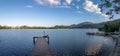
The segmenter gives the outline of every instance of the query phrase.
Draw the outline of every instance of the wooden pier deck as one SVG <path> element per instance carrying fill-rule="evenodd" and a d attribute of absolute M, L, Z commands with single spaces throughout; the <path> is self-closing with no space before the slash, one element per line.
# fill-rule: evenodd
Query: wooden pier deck
<path fill-rule="evenodd" d="M 36 37 L 37 39 L 35 43 L 35 45 L 32 50 L 31 56 L 52 56 L 52 54 L 50 50 L 49 46 L 46 40 L 46 37 L 42 36 L 44 37 Z"/>

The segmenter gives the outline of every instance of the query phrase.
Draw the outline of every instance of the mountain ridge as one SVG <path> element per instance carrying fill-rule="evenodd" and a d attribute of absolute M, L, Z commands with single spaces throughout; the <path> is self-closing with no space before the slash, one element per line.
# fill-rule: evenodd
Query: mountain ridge
<path fill-rule="evenodd" d="M 120 22 L 120 19 L 118 19 L 114 20 L 105 22 L 96 23 L 90 22 L 84 22 L 77 24 L 73 24 L 69 26 L 74 27 L 78 28 L 76 27 L 81 28 L 96 28 L 104 26 L 106 23 L 111 23 Z"/>

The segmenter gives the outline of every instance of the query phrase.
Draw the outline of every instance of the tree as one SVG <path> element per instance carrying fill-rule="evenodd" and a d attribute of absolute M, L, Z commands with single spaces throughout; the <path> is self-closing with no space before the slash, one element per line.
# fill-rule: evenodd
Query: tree
<path fill-rule="evenodd" d="M 105 14 L 111 16 L 108 18 L 113 19 L 114 17 L 114 12 L 116 14 L 120 14 L 120 0 L 101 0 L 101 2 L 100 7 L 102 12 L 105 11 L 105 13 Z M 106 12 L 107 9 L 109 11 Z"/>
<path fill-rule="evenodd" d="M 107 23 L 102 27 L 99 28 L 100 31 L 109 32 L 115 32 L 119 31 L 120 23 L 120 22 L 114 22 L 110 23 Z"/>

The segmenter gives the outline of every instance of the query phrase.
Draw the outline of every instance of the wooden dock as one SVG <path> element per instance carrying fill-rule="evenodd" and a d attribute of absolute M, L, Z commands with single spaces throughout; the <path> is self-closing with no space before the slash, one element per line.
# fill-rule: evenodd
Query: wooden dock
<path fill-rule="evenodd" d="M 49 47 L 48 42 L 46 40 L 47 37 L 49 42 L 49 37 L 47 36 L 43 36 L 41 37 L 34 37 L 35 44 L 32 50 L 31 56 L 52 56 L 52 54 Z M 35 39 L 35 38 L 37 38 L 36 42 Z"/>

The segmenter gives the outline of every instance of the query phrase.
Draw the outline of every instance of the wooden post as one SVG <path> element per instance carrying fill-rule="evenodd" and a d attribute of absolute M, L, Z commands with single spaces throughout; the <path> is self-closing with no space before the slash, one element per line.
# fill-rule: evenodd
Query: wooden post
<path fill-rule="evenodd" d="M 47 40 L 48 39 L 47 41 L 49 45 L 49 36 L 47 36 Z"/>
<path fill-rule="evenodd" d="M 35 37 L 33 37 L 33 44 L 35 44 Z"/>
<path fill-rule="evenodd" d="M 36 38 L 39 38 L 37 37 L 33 37 L 33 44 L 35 44 L 36 40 Z"/>
<path fill-rule="evenodd" d="M 46 35 L 42 37 L 45 38 L 48 44 L 49 44 L 49 37 L 50 36 Z"/>
<path fill-rule="evenodd" d="M 45 31 L 43 31 L 44 37 L 45 35 Z"/>

